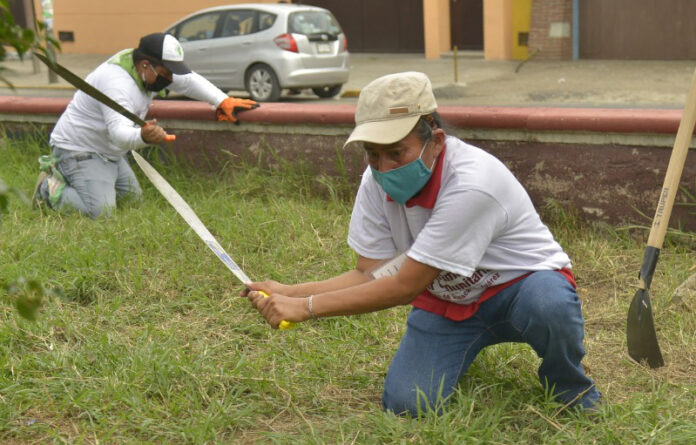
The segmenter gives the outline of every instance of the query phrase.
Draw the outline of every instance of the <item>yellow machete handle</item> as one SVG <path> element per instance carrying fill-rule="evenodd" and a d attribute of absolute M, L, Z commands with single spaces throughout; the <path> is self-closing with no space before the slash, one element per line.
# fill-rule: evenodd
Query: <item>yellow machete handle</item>
<path fill-rule="evenodd" d="M 294 322 L 289 322 L 285 320 L 282 320 L 279 324 L 278 328 L 281 330 L 292 329 L 296 326 Z M 269 296 L 268 294 L 262 291 L 257 291 L 262 294 L 264 298 L 268 298 Z"/>

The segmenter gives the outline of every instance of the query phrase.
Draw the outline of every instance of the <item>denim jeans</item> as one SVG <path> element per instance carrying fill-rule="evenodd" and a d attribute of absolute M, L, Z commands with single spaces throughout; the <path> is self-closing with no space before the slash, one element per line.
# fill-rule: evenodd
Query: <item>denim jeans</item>
<path fill-rule="evenodd" d="M 125 157 L 113 162 L 96 154 L 66 150 L 54 146 L 53 153 L 58 159 L 57 167 L 67 182 L 56 210 L 71 207 L 93 218 L 97 217 L 103 212 L 109 213 L 116 205 L 116 200 L 127 194 L 132 194 L 137 197 L 143 194 L 136 178 Z M 48 191 L 42 186 L 41 192 L 43 196 Z"/>
<path fill-rule="evenodd" d="M 479 352 L 485 347 L 504 342 L 523 342 L 529 344 L 542 360 L 538 373 L 542 385 L 552 391 L 557 401 L 587 408 L 592 406 L 601 398 L 592 379 L 585 374 L 581 362 L 585 352 L 583 347 L 584 325 L 580 302 L 574 289 L 560 273 L 553 271 L 539 271 L 510 286 L 482 304 L 475 315 L 469 319 L 457 322 L 417 308 L 413 309 L 408 316 L 406 332 L 391 363 L 386 377 L 383 398 L 384 409 L 400 414 L 409 412 L 414 416 L 428 409 L 440 410 L 442 404 L 436 405 L 438 401 L 446 401 Z"/>

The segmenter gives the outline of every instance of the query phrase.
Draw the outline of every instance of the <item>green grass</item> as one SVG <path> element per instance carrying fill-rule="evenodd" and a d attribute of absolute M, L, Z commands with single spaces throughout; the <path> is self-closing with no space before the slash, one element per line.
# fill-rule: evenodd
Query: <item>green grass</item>
<path fill-rule="evenodd" d="M 0 285 L 25 277 L 62 290 L 62 295 L 47 298 L 36 322 L 21 319 L 5 294 L 0 310 L 0 443 L 307 443 L 311 444 L 372 443 L 595 443 L 599 444 L 666 443 L 696 443 L 696 320 L 694 299 L 671 300 L 671 291 L 696 270 L 693 233 L 672 233 L 667 239 L 651 289 L 658 335 L 668 365 L 655 371 L 630 362 L 625 351 L 625 316 L 635 288 L 647 230 L 586 226 L 556 204 L 544 208 L 544 215 L 573 259 L 586 319 L 586 366 L 608 402 L 596 419 L 565 412 L 544 394 L 535 376 L 539 360 L 527 346 L 506 344 L 485 350 L 476 360 L 444 415 L 410 419 L 384 414 L 379 403 L 385 371 L 403 333 L 406 307 L 361 316 L 320 320 L 283 332 L 271 330 L 245 300 L 238 297 L 241 286 L 152 186 L 140 175 L 145 200 L 121 205 L 110 217 L 94 221 L 74 214 L 41 213 L 12 198 L 0 225 Z M 309 177 L 301 167 L 286 165 L 270 170 L 230 164 L 217 174 L 199 174 L 183 166 L 154 162 L 157 167 L 251 278 L 292 282 L 325 278 L 354 266 L 355 257 L 345 243 L 351 205 L 339 180 Z M 44 140 L 29 138 L 0 141 L 0 179 L 30 195 L 37 172 L 37 156 L 48 150 Z"/>

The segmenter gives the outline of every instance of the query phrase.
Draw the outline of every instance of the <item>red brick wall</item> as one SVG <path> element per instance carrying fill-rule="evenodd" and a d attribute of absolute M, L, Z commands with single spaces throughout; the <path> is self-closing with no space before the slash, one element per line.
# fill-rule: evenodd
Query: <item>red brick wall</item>
<path fill-rule="evenodd" d="M 533 59 L 538 60 L 567 60 L 572 59 L 572 8 L 573 0 L 532 0 L 531 22 L 528 46 L 530 54 L 539 49 Z"/>

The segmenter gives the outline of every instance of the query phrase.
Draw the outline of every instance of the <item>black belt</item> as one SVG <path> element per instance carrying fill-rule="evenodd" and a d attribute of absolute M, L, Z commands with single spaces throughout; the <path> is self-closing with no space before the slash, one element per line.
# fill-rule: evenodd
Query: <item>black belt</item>
<path fill-rule="evenodd" d="M 92 159 L 99 159 L 110 162 L 118 162 L 117 160 L 113 160 L 106 157 L 97 153 L 91 152 L 83 152 L 77 155 L 71 157 L 79 162 L 80 161 L 82 161 Z"/>
<path fill-rule="evenodd" d="M 91 159 L 95 157 L 97 155 L 93 153 L 83 153 L 73 156 L 73 160 L 74 159 L 77 161 L 82 161 Z"/>

